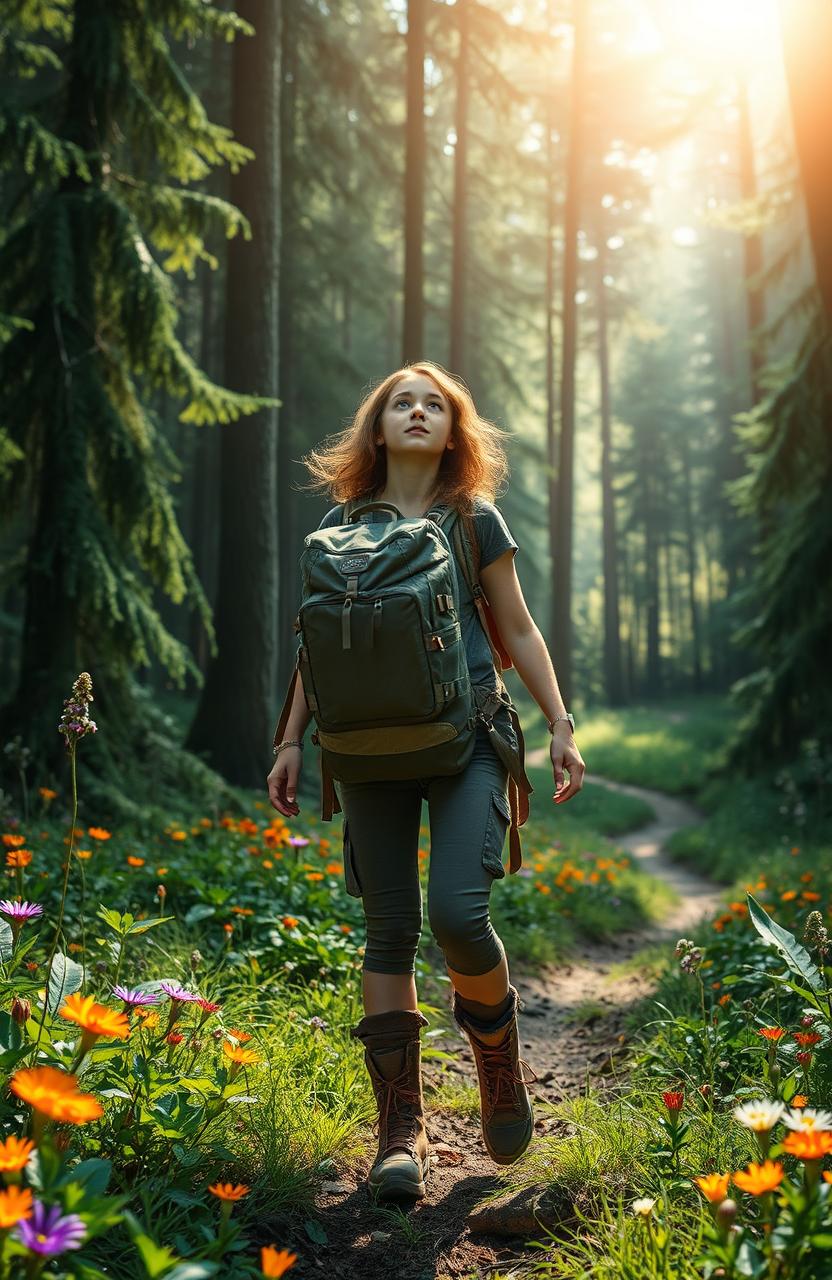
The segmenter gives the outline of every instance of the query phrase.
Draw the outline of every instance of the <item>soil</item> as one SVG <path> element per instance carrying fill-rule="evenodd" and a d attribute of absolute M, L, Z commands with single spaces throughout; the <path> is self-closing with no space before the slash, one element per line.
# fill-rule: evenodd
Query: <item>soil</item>
<path fill-rule="evenodd" d="M 480 1136 L 479 1116 L 431 1104 L 431 1088 L 454 1078 L 477 1086 L 473 1054 L 448 1012 L 449 1030 L 431 1042 L 455 1055 L 453 1063 L 423 1063 L 427 1128 L 433 1152 L 425 1199 L 379 1209 L 371 1206 L 365 1180 L 375 1156 L 376 1141 L 368 1129 L 366 1157 L 324 1183 L 316 1198 L 315 1216 L 326 1234 L 326 1243 L 313 1244 L 301 1233 L 288 1247 L 300 1254 L 291 1275 L 323 1274 L 336 1280 L 438 1280 L 528 1276 L 546 1254 L 526 1243 L 546 1238 L 534 1213 L 543 1184 L 533 1165 L 534 1137 L 525 1155 L 508 1170 L 491 1162 Z M 511 978 L 521 997 L 519 1020 L 522 1057 L 538 1078 L 529 1088 L 537 1116 L 534 1134 L 550 1138 L 569 1131 L 564 1121 L 553 1117 L 548 1105 L 585 1094 L 589 1088 L 612 1090 L 621 1087 L 626 1043 L 624 1024 L 627 1011 L 651 994 L 650 975 L 638 970 L 620 975 L 610 970 L 652 944 L 670 944 L 694 931 L 697 921 L 717 911 L 723 890 L 668 858 L 662 847 L 674 829 L 700 821 L 702 816 L 687 802 L 656 791 L 588 775 L 585 779 L 646 800 L 656 813 L 654 821 L 610 843 L 628 852 L 651 874 L 673 886 L 680 895 L 679 904 L 660 925 L 617 935 L 612 941 L 582 941 L 571 962 L 526 973 L 517 959 L 511 962 Z M 497 1196 L 490 1210 L 482 1203 Z"/>

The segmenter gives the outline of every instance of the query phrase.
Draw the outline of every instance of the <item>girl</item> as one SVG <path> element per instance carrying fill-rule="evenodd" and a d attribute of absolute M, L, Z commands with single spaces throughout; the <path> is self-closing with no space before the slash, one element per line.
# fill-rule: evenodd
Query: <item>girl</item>
<path fill-rule="evenodd" d="M 429 1022 L 418 1010 L 414 963 L 423 924 L 417 853 L 422 800 L 427 798 L 431 834 L 428 897 L 429 921 L 452 981 L 452 1015 L 472 1044 L 479 1080 L 483 1139 L 495 1163 L 510 1164 L 526 1149 L 532 1135 L 533 1117 L 525 1078 L 518 1045 L 518 993 L 510 982 L 505 950 L 489 919 L 489 894 L 494 879 L 505 875 L 501 852 L 511 816 L 506 798 L 508 772 L 483 724 L 477 725 L 474 754 L 462 773 L 404 781 L 338 784 L 344 819 L 344 853 L 348 892 L 362 897 L 366 923 L 366 943 L 362 972 L 365 1015 L 350 1033 L 360 1039 L 378 1107 L 379 1148 L 368 1181 L 377 1200 L 424 1195 L 429 1158 L 420 1073 L 420 1029 Z M 405 517 L 421 517 L 437 502 L 452 504 L 474 518 L 480 552 L 480 579 L 505 646 L 521 679 L 545 714 L 549 726 L 556 805 L 568 801 L 581 789 L 585 769 L 544 640 L 527 608 L 514 566 L 515 542 L 493 499 L 508 470 L 499 430 L 479 416 L 467 389 L 439 365 L 423 361 L 392 372 L 364 399 L 347 429 L 304 459 L 316 489 L 327 491 L 339 504 L 351 499 L 391 502 Z M 303 736 L 311 717 L 299 679 L 268 784 L 271 805 L 285 816 L 296 816 Z M 460 623 L 472 685 L 504 689 L 459 563 Z M 493 723 L 515 746 L 508 695 L 496 693 Z M 342 504 L 329 510 L 320 527 L 343 524 Z"/>

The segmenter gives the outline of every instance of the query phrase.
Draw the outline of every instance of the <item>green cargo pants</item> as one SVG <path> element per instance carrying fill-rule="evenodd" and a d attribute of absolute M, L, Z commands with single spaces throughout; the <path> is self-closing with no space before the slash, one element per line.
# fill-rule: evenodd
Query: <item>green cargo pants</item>
<path fill-rule="evenodd" d="M 412 974 L 422 929 L 422 898 L 418 867 L 419 832 L 423 798 L 428 802 L 430 834 L 428 914 L 431 930 L 451 969 L 463 975 L 480 975 L 493 969 L 503 957 L 503 946 L 489 919 L 489 896 L 493 880 L 506 875 L 501 855 L 510 820 L 506 769 L 488 740 L 487 730 L 478 725 L 473 755 L 465 769 L 458 774 L 403 781 L 336 783 L 343 811 L 344 863 L 347 893 L 362 899 L 367 929 L 363 969 L 381 973 Z"/>

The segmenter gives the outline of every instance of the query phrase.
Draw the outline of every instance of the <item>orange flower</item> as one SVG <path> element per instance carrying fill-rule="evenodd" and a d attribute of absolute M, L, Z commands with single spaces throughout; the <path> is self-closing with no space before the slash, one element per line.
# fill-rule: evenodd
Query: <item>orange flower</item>
<path fill-rule="evenodd" d="M 343 923 L 339 925 L 339 930 L 346 934 L 352 933 L 352 927 L 347 924 Z"/>
<path fill-rule="evenodd" d="M 305 879 L 312 881 L 319 881 L 324 879 L 324 873 L 316 871 L 312 871 L 307 873 Z"/>
<path fill-rule="evenodd" d="M 804 883 L 810 883 L 814 877 L 813 872 L 808 871 L 800 875 L 800 881 Z"/>
<path fill-rule="evenodd" d="M 219 1182 L 208 1187 L 208 1190 L 218 1198 L 225 1201 L 237 1201 L 247 1195 L 250 1189 L 248 1185 L 242 1184 L 221 1183 Z"/>
<path fill-rule="evenodd" d="M 821 895 L 814 891 L 806 890 L 802 892 L 801 896 L 804 901 L 811 902 L 816 902 L 820 901 Z"/>
<path fill-rule="evenodd" d="M 75 851 L 76 857 L 82 860 L 86 860 L 92 857 L 92 851 L 87 849 L 76 849 Z"/>
<path fill-rule="evenodd" d="M 242 1030 L 229 1028 L 226 1033 L 230 1036 L 234 1037 L 239 1043 L 244 1043 L 252 1038 L 250 1034 Z"/>
<path fill-rule="evenodd" d="M 230 908 L 231 912 L 239 915 L 248 916 L 254 914 L 253 909 L 245 907 L 237 906 L 235 905 Z"/>
<path fill-rule="evenodd" d="M 790 1132 L 782 1142 L 783 1150 L 803 1160 L 812 1160 L 821 1159 L 832 1151 L 832 1133 L 819 1130 Z"/>
<path fill-rule="evenodd" d="M 79 1124 L 98 1118 L 103 1114 L 103 1108 L 94 1096 L 77 1092 L 77 1077 L 54 1067 L 43 1066 L 19 1070 L 11 1077 L 10 1084 L 11 1091 L 47 1118 Z"/>
<path fill-rule="evenodd" d="M 298 1255 L 284 1248 L 278 1251 L 276 1246 L 261 1246 L 261 1271 L 268 1280 L 279 1280 L 294 1264 L 297 1259 Z"/>
<path fill-rule="evenodd" d="M 6 1173 L 18 1171 L 24 1167 L 35 1145 L 31 1140 L 10 1135 L 4 1142 L 0 1143 L 0 1172 Z"/>
<path fill-rule="evenodd" d="M 67 1021 L 77 1023 L 85 1033 L 84 1042 L 92 1043 L 99 1036 L 110 1038 L 126 1039 L 129 1035 L 129 1022 L 125 1014 L 95 1002 L 92 996 L 81 997 L 77 992 L 66 997 L 64 1005 L 59 1009 L 59 1015 Z"/>
<path fill-rule="evenodd" d="M 93 838 L 98 840 L 105 841 L 111 838 L 111 832 L 103 828 L 95 827 L 89 827 L 87 830 L 87 834 Z"/>
<path fill-rule="evenodd" d="M 339 874 L 341 870 L 341 863 L 332 861 L 326 864 L 325 868 L 325 872 L 331 874 Z"/>
<path fill-rule="evenodd" d="M 732 998 L 730 994 L 726 993 L 719 998 L 718 1002 L 721 1006 L 725 1006 L 730 1002 Z"/>
<path fill-rule="evenodd" d="M 178 842 L 183 841 L 187 839 L 187 832 L 178 829 L 170 832 L 170 838 Z"/>
<path fill-rule="evenodd" d="M 245 1049 L 231 1045 L 228 1041 L 224 1041 L 222 1045 L 222 1051 L 231 1062 L 238 1065 L 252 1065 L 260 1061 L 259 1055 L 253 1050 Z"/>
<path fill-rule="evenodd" d="M 232 923 L 225 923 L 223 926 L 224 931 L 229 934 L 233 932 L 234 927 Z"/>
<path fill-rule="evenodd" d="M 808 1097 L 801 1094 L 796 1094 L 791 1102 L 791 1106 L 796 1109 L 799 1109 L 806 1106 L 808 1102 Z"/>
<path fill-rule="evenodd" d="M 130 854 L 126 856 L 126 861 L 129 866 L 138 867 L 145 865 L 145 859 L 139 856 Z"/>
<path fill-rule="evenodd" d="M 39 792 L 43 799 L 50 801 L 56 798 L 58 793 L 54 790 L 44 786 L 38 788 Z"/>
<path fill-rule="evenodd" d="M 810 1046 L 818 1043 L 821 1039 L 821 1035 L 816 1032 L 795 1032 L 792 1037 L 803 1047 Z"/>
<path fill-rule="evenodd" d="M 782 1181 L 784 1174 L 783 1166 L 778 1162 L 766 1160 L 761 1164 L 749 1163 L 747 1170 L 733 1173 L 733 1180 L 740 1189 L 756 1196 L 776 1189 Z"/>
<path fill-rule="evenodd" d="M 9 848 L 16 848 L 25 844 L 25 836 L 7 833 L 2 835 L 2 843 Z"/>
<path fill-rule="evenodd" d="M 0 1229 L 7 1229 L 22 1219 L 31 1217 L 33 1209 L 33 1199 L 31 1189 L 12 1185 L 0 1192 Z"/>
<path fill-rule="evenodd" d="M 271 860 L 263 859 L 262 866 L 267 869 L 271 869 L 274 864 Z"/>
<path fill-rule="evenodd" d="M 791 901 L 797 897 L 797 890 L 788 890 L 783 892 L 780 896 L 782 901 L 786 902 Z"/>
<path fill-rule="evenodd" d="M 299 922 L 297 918 L 287 915 L 282 918 L 282 923 L 288 928 L 293 928 L 298 926 Z"/>
<path fill-rule="evenodd" d="M 713 1204 L 718 1204 L 727 1198 L 730 1174 L 714 1174 L 695 1176 L 694 1181 L 707 1200 Z"/>
<path fill-rule="evenodd" d="M 758 1028 L 758 1034 L 772 1042 L 776 1042 L 780 1040 L 785 1033 L 784 1029 L 779 1027 L 765 1027 L 763 1028 Z"/>
<path fill-rule="evenodd" d="M 21 848 L 9 850 L 6 855 L 6 865 L 9 867 L 24 867 L 29 865 L 32 860 L 32 855 L 31 851 Z"/>

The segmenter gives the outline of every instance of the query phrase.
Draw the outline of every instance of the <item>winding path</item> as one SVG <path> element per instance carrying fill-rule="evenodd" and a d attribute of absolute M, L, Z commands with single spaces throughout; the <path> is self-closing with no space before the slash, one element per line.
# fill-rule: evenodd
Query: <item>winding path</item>
<path fill-rule="evenodd" d="M 395 1226 L 399 1212 L 370 1208 L 364 1183 L 376 1148 L 369 1142 L 367 1158 L 317 1195 L 316 1213 L 328 1236 L 328 1245 L 318 1250 L 314 1262 L 330 1276 L 346 1280 L 379 1280 L 395 1271 L 398 1280 L 486 1280 L 498 1267 L 503 1274 L 524 1275 L 523 1262 L 533 1256 L 521 1240 L 541 1237 L 535 1214 L 540 1204 L 534 1185 L 484 1207 L 486 1197 L 499 1196 L 507 1173 L 521 1183 L 525 1158 L 504 1172 L 489 1160 L 480 1136 L 479 1115 L 430 1104 L 430 1086 L 447 1082 L 449 1072 L 463 1083 L 477 1085 L 473 1054 L 447 1014 L 450 1029 L 430 1042 L 454 1055 L 444 1066 L 428 1060 L 423 1064 L 428 1132 L 433 1151 L 428 1196 L 406 1211 L 407 1230 Z M 647 872 L 675 888 L 680 900 L 662 923 L 618 934 L 612 940 L 580 941 L 571 962 L 527 971 L 516 961 L 510 974 L 522 1000 L 520 1016 L 521 1053 L 539 1078 L 530 1088 L 535 1104 L 537 1137 L 550 1140 L 568 1131 L 567 1124 L 552 1114 L 552 1105 L 594 1089 L 614 1089 L 620 1086 L 616 1056 L 626 1042 L 626 1014 L 652 991 L 655 981 L 648 965 L 616 973 L 611 969 L 649 947 L 671 946 L 679 936 L 695 936 L 697 924 L 718 911 L 723 889 L 670 859 L 662 848 L 675 829 L 701 821 L 702 815 L 687 802 L 657 791 L 587 774 L 585 781 L 641 798 L 654 809 L 654 819 L 636 830 L 610 839 L 611 845 L 627 851 Z M 545 754 L 533 752 L 527 758 L 532 765 Z M 528 1155 L 541 1146 L 533 1140 Z M 395 1248 L 395 1267 L 389 1253 Z"/>

